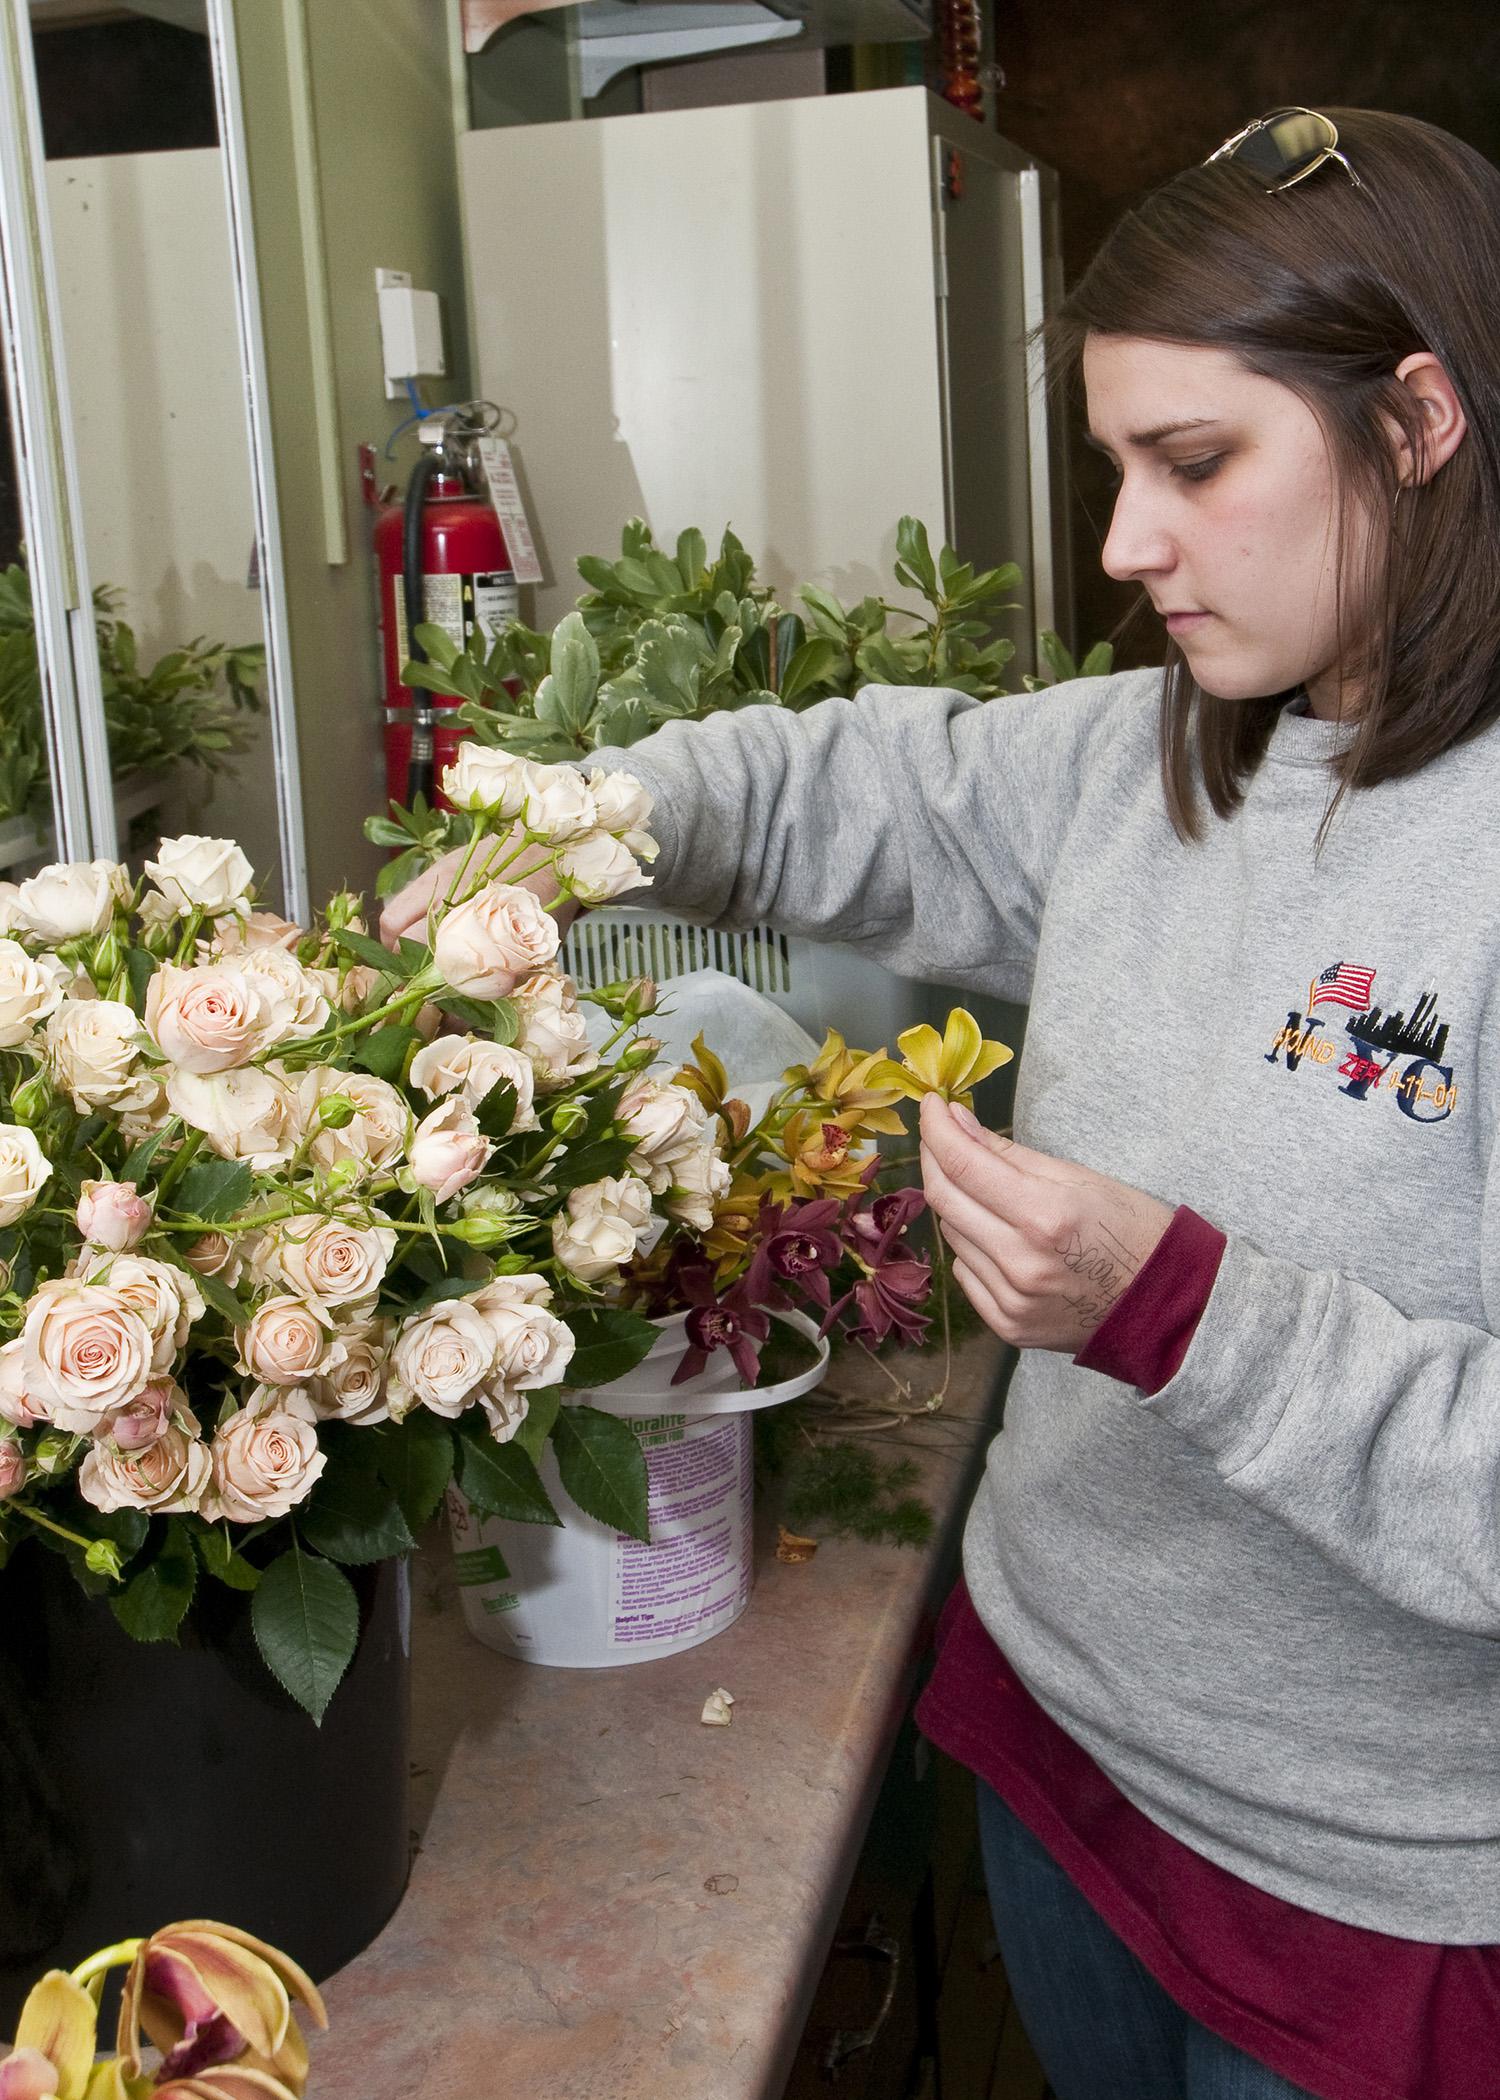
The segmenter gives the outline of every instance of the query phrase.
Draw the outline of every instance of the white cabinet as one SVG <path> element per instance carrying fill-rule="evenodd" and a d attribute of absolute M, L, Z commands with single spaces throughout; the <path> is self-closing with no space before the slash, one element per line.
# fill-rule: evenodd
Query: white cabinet
<path fill-rule="evenodd" d="M 1058 290 L 1055 177 L 1014 147 L 915 88 L 469 133 L 459 148 L 478 390 L 511 411 L 549 578 L 537 594 L 536 625 L 551 626 L 578 596 L 577 555 L 616 552 L 622 522 L 641 514 L 668 547 L 682 527 L 734 528 L 778 594 L 814 580 L 848 601 L 891 589 L 897 519 L 912 512 L 978 565 L 1020 563 L 1016 672 L 1032 667 L 1038 627 L 1069 628 L 1071 595 L 1055 438 L 1029 336 Z M 739 936 L 700 933 L 621 909 L 590 916 L 568 939 L 563 963 L 584 982 L 711 963 L 759 986 L 817 1034 L 830 1022 L 869 1048 L 947 1002 L 844 950 L 787 940 L 764 927 Z M 988 1013 L 1014 1041 L 1018 1015 Z"/>
<path fill-rule="evenodd" d="M 551 625 L 578 595 L 577 555 L 616 552 L 621 523 L 639 513 L 666 542 L 686 525 L 734 528 L 778 591 L 813 580 L 850 599 L 890 584 L 897 518 L 914 512 L 977 563 L 1020 562 L 1026 601 L 1012 631 L 1024 669 L 1037 625 L 1067 627 L 1070 597 L 1057 472 L 1036 365 L 1025 344 L 1056 284 L 1055 180 L 1048 170 L 918 88 L 474 132 L 459 143 L 478 390 L 510 410 L 549 575 L 537 598 L 537 624 Z"/>

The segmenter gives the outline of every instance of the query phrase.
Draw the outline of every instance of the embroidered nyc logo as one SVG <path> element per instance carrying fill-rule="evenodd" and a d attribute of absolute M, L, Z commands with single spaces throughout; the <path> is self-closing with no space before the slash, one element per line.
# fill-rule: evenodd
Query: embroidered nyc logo
<path fill-rule="evenodd" d="M 1424 992 L 1409 1015 L 1399 1009 L 1388 1014 L 1371 1001 L 1376 970 L 1338 961 L 1309 983 L 1304 1011 L 1290 1010 L 1264 1061 L 1296 1073 L 1304 1062 L 1336 1072 L 1343 1095 L 1360 1102 L 1379 1092 L 1389 1096 L 1409 1119 L 1422 1123 L 1438 1123 L 1452 1114 L 1459 1094 L 1452 1065 L 1442 1062 L 1449 1034 L 1448 1024 L 1438 1019 L 1436 992 Z M 1318 1006 L 1348 1009 L 1341 1028 L 1338 1015 L 1316 1014 Z"/>

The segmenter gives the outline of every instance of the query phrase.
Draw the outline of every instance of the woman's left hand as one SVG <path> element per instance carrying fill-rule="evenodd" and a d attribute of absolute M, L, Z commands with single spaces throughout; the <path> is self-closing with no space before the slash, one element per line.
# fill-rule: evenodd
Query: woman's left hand
<path fill-rule="evenodd" d="M 1155 1249 L 1173 1216 L 1172 1207 L 1139 1190 L 1072 1162 L 1052 1158 L 983 1129 L 970 1112 L 927 1094 L 921 1106 L 921 1154 L 925 1192 L 954 1258 L 954 1276 L 989 1328 L 1016 1346 L 1078 1353 Z"/>

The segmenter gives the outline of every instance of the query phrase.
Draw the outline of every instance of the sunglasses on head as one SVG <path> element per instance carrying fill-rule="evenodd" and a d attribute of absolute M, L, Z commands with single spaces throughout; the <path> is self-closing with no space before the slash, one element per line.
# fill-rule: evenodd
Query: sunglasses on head
<path fill-rule="evenodd" d="M 1330 160 L 1338 162 L 1355 187 L 1364 187 L 1348 160 L 1338 149 L 1338 130 L 1329 118 L 1314 110 L 1289 106 L 1269 113 L 1230 137 L 1205 160 L 1204 166 L 1225 158 L 1240 165 L 1262 182 L 1270 195 L 1303 181 Z"/>

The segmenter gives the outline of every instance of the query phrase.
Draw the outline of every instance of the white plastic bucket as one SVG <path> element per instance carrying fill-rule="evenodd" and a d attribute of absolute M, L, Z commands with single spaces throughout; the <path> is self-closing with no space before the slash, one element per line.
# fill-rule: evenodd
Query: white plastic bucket
<path fill-rule="evenodd" d="M 630 1422 L 644 1448 L 649 1486 L 650 1545 L 616 1532 L 582 1512 L 563 1488 L 549 1443 L 538 1470 L 563 1523 L 558 1527 L 479 1517 L 456 1488 L 449 1490 L 448 1504 L 462 1608 L 468 1629 L 485 1645 L 520 1659 L 560 1667 L 609 1667 L 681 1652 L 711 1638 L 734 1622 L 747 1605 L 753 1578 L 753 1448 L 751 1412 L 798 1397 L 816 1384 L 828 1362 L 825 1341 L 813 1366 L 777 1386 L 746 1390 L 726 1352 L 714 1351 L 700 1376 L 674 1388 L 670 1379 L 687 1346 L 684 1313 L 662 1322 L 662 1337 L 635 1369 L 610 1385 L 571 1396 Z M 818 1340 L 814 1322 L 798 1312 L 780 1315 L 808 1338 Z"/>

